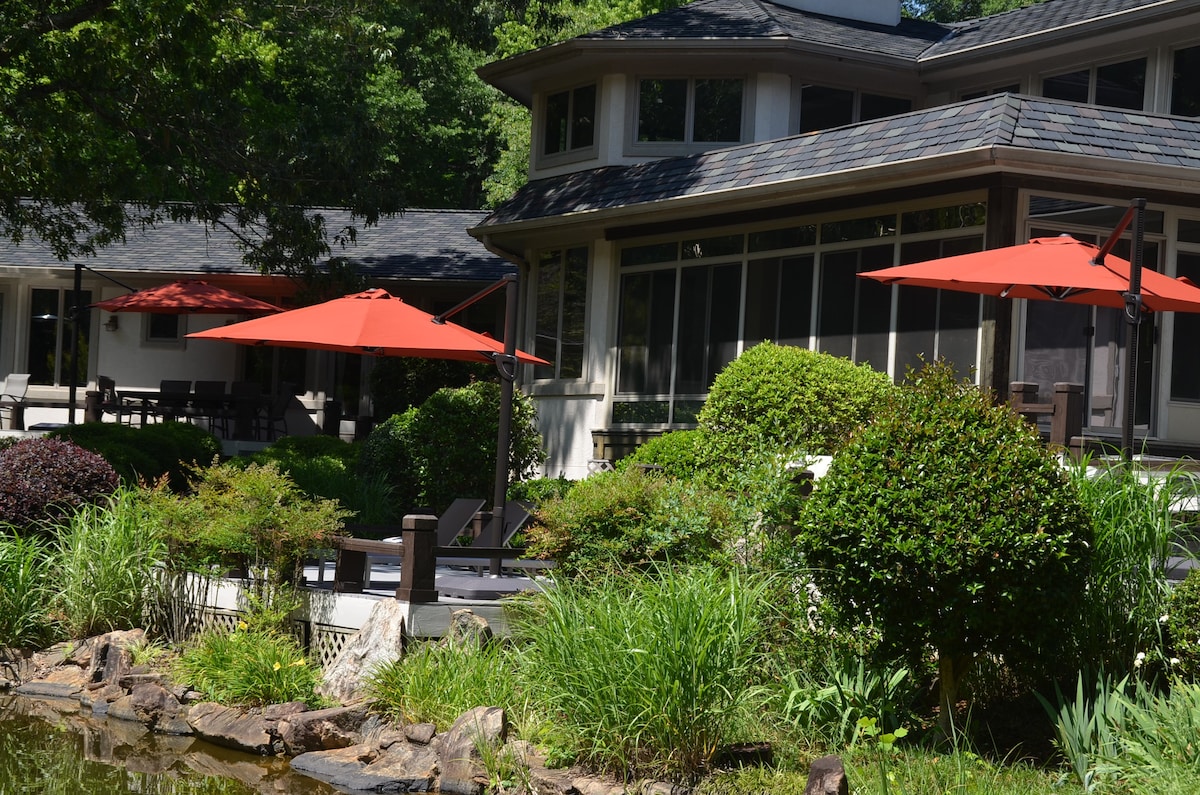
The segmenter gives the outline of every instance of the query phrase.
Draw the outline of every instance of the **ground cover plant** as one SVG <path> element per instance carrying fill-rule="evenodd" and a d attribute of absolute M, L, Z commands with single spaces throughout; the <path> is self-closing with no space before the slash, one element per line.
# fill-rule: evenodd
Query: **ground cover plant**
<path fill-rule="evenodd" d="M 243 622 L 232 632 L 217 628 L 204 631 L 186 646 L 174 668 L 176 676 L 212 700 L 227 704 L 256 706 L 299 701 L 315 706 L 324 704 L 314 691 L 319 680 L 319 670 L 308 660 L 295 639 L 285 634 L 267 629 L 253 629 Z"/>

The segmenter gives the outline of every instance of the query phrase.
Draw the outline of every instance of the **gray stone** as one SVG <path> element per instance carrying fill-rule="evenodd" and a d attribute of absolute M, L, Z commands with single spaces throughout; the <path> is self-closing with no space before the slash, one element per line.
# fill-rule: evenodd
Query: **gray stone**
<path fill-rule="evenodd" d="M 267 705 L 262 710 L 262 717 L 267 720 L 283 720 L 308 711 L 309 709 L 308 705 L 301 701 L 293 701 L 284 703 Z"/>
<path fill-rule="evenodd" d="M 805 795 L 848 795 L 848 784 L 843 764 L 838 756 L 830 755 L 815 759 L 810 768 L 805 790 Z"/>
<path fill-rule="evenodd" d="M 129 674 L 132 668 L 132 660 L 128 648 L 145 640 L 145 632 L 139 628 L 133 630 L 117 631 L 94 637 L 84 642 L 72 659 L 87 671 L 87 681 L 119 683 L 123 677 Z"/>
<path fill-rule="evenodd" d="M 291 761 L 292 768 L 307 775 L 327 782 L 340 789 L 385 792 L 435 792 L 437 777 L 437 758 L 431 749 L 400 742 L 381 752 L 371 744 L 362 744 L 338 750 L 310 752 L 294 757 Z"/>
<path fill-rule="evenodd" d="M 492 639 L 493 632 L 487 620 L 477 615 L 468 608 L 462 608 L 453 612 L 443 642 L 449 645 L 460 646 L 466 644 L 482 646 Z"/>
<path fill-rule="evenodd" d="M 404 735 L 406 740 L 413 743 L 424 745 L 428 745 L 433 739 L 436 734 L 436 728 L 435 724 L 429 723 L 421 723 L 419 724 L 412 724 L 404 726 Z"/>
<path fill-rule="evenodd" d="M 271 755 L 283 752 L 283 744 L 277 733 L 277 724 L 258 715 L 208 702 L 204 702 L 190 707 L 186 715 L 187 722 L 197 736 L 215 744 L 260 755 Z"/>
<path fill-rule="evenodd" d="M 348 641 L 333 663 L 324 670 L 322 680 L 317 689 L 318 693 L 341 703 L 351 703 L 360 699 L 363 682 L 370 671 L 402 656 L 404 640 L 404 604 L 394 599 L 384 599 L 376 602 L 366 622 Z"/>
<path fill-rule="evenodd" d="M 582 795 L 581 791 L 575 784 L 571 775 L 564 770 L 553 770 L 538 766 L 534 766 L 529 769 L 529 780 L 533 790 L 538 795 Z"/>
<path fill-rule="evenodd" d="M 183 735 L 192 734 L 191 727 L 181 714 L 182 707 L 172 693 L 157 683 L 145 683 L 137 686 L 127 695 L 117 699 L 109 705 L 107 713 L 110 718 L 139 722 L 155 733 Z"/>
<path fill-rule="evenodd" d="M 478 707 L 462 714 L 445 734 L 439 735 L 434 745 L 438 752 L 441 770 L 440 791 L 462 795 L 478 795 L 487 783 L 486 771 L 482 763 L 481 747 L 498 749 L 506 743 L 508 729 L 506 713 L 503 709 L 494 707 Z"/>
<path fill-rule="evenodd" d="M 361 743 L 362 738 L 358 730 L 367 715 L 365 707 L 341 707 L 297 713 L 279 721 L 278 729 L 286 753 L 293 755 L 313 751 L 343 748 Z"/>
<path fill-rule="evenodd" d="M 16 694 L 41 698 L 50 698 L 77 699 L 82 692 L 82 685 L 78 683 L 62 682 L 32 681 L 19 685 L 15 690 Z"/>

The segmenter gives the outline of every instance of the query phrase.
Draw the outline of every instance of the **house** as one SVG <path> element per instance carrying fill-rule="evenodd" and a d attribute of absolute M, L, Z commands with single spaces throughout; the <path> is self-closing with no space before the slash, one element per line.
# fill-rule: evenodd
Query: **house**
<path fill-rule="evenodd" d="M 470 232 L 523 269 L 526 307 L 523 343 L 553 365 L 531 369 L 524 386 L 536 399 L 549 450 L 548 475 L 584 476 L 592 459 L 617 457 L 651 434 L 692 425 L 716 372 L 747 347 L 766 339 L 824 350 L 900 377 L 921 358 L 944 357 L 1004 395 L 1010 381 L 1085 383 L 1087 432 L 1115 437 L 1121 421 L 1124 324 L 1120 310 L 1007 300 L 910 287 L 887 287 L 855 276 L 858 272 L 1065 234 L 1103 242 L 1134 197 L 1147 198 L 1145 261 L 1149 267 L 1200 282 L 1200 61 L 1200 3 L 1195 0 L 1056 0 L 956 25 L 901 19 L 898 0 L 695 0 L 685 6 L 496 62 L 480 70 L 481 77 L 532 109 L 530 182 Z M 1152 318 L 1153 332 L 1141 334 L 1136 433 L 1152 443 L 1200 447 L 1200 316 L 1166 314 Z M 1114 251 L 1128 257 L 1128 235 Z"/>
<path fill-rule="evenodd" d="M 168 223 L 129 234 L 125 244 L 109 247 L 78 263 L 58 261 L 38 240 L 0 246 L 0 373 L 31 373 L 25 425 L 68 420 L 75 274 L 80 273 L 80 306 L 179 279 L 197 278 L 283 306 L 294 303 L 298 285 L 285 277 L 261 275 L 247 266 L 232 239 L 199 223 Z M 184 338 L 187 333 L 245 318 L 223 315 L 187 315 L 113 314 L 93 308 L 78 316 L 77 407 L 101 374 L 114 379 L 119 388 L 154 389 L 163 380 L 255 380 L 267 387 L 284 382 L 295 386 L 298 394 L 290 429 L 310 433 L 329 425 L 325 416 L 327 401 L 338 400 L 347 418 L 370 413 L 367 379 L 373 358 L 315 351 L 244 346 Z M 355 242 L 330 253 L 349 262 L 373 286 L 383 287 L 426 311 L 443 312 L 516 268 L 467 235 L 466 229 L 483 221 L 486 213 L 477 211 L 411 210 L 358 231 Z M 455 319 L 480 331 L 503 334 L 503 300 L 495 298 L 472 307 Z M 325 209 L 327 227 L 336 229 L 351 222 L 348 212 Z"/>

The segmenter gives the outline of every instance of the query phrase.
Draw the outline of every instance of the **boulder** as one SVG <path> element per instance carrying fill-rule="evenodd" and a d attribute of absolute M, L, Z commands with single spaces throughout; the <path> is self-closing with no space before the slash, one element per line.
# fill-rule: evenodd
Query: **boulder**
<path fill-rule="evenodd" d="M 279 721 L 278 729 L 286 753 L 292 755 L 313 751 L 345 748 L 360 743 L 362 739 L 359 730 L 366 717 L 366 707 L 354 706 L 333 708 L 295 713 Z"/>
<path fill-rule="evenodd" d="M 506 713 L 503 709 L 495 707 L 478 707 L 462 714 L 445 734 L 439 735 L 434 742 L 441 764 L 440 791 L 460 795 L 479 795 L 488 782 L 480 748 L 500 749 L 506 742 L 508 729 Z"/>
<path fill-rule="evenodd" d="M 327 782 L 340 789 L 357 791 L 396 792 L 434 792 L 437 776 L 437 757 L 430 748 L 398 742 L 381 752 L 374 744 L 362 744 L 332 751 L 312 752 L 294 757 L 291 761 L 292 768 L 307 775 Z"/>
<path fill-rule="evenodd" d="M 832 755 L 827 755 L 813 761 L 806 784 L 805 795 L 848 795 L 848 784 L 844 767 L 839 757 Z"/>
<path fill-rule="evenodd" d="M 132 659 L 128 649 L 132 646 L 145 640 L 145 632 L 139 628 L 134 630 L 116 631 L 91 638 L 81 644 L 78 651 L 71 656 L 71 661 L 86 669 L 87 674 L 86 681 L 119 683 L 121 678 L 129 674 L 132 668 Z"/>
<path fill-rule="evenodd" d="M 110 718 L 139 722 L 152 731 L 163 734 L 188 735 L 193 733 L 191 726 L 181 715 L 182 708 L 179 702 L 172 693 L 157 683 L 151 682 L 137 685 L 129 694 L 118 699 L 110 704 L 107 713 Z"/>
<path fill-rule="evenodd" d="M 443 642 L 448 645 L 459 646 L 466 644 L 481 646 L 489 642 L 494 635 L 488 621 L 467 608 L 463 608 L 453 612 Z"/>
<path fill-rule="evenodd" d="M 283 744 L 275 721 L 268 721 L 259 714 L 255 714 L 209 702 L 204 702 L 190 707 L 186 714 L 186 721 L 196 735 L 217 745 L 260 755 L 272 755 L 283 752 Z"/>
<path fill-rule="evenodd" d="M 376 602 L 366 622 L 348 641 L 332 664 L 326 667 L 322 680 L 317 689 L 319 694 L 342 703 L 351 703 L 362 698 L 362 684 L 367 674 L 372 670 L 399 657 L 403 653 L 404 637 L 405 605 L 394 599 L 384 599 Z"/>

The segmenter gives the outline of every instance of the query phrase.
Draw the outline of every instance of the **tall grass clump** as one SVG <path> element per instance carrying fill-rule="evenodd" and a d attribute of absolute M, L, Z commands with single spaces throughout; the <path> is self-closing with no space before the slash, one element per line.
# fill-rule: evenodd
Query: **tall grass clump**
<path fill-rule="evenodd" d="M 1194 474 L 1177 467 L 1159 475 L 1124 466 L 1093 470 L 1086 459 L 1071 468 L 1071 478 L 1093 521 L 1095 537 L 1085 606 L 1077 626 L 1084 659 L 1118 673 L 1126 673 L 1139 653 L 1150 653 L 1163 648 L 1162 621 L 1170 591 L 1166 567 L 1167 558 L 1180 552 L 1180 535 L 1189 516 L 1178 512 L 1180 502 L 1200 492 L 1200 482 Z"/>
<path fill-rule="evenodd" d="M 434 723 L 441 732 L 448 729 L 460 714 L 477 706 L 498 706 L 519 714 L 524 705 L 513 675 L 514 659 L 499 643 L 439 643 L 430 642 L 415 647 L 396 660 L 380 666 L 368 674 L 367 691 L 376 701 L 376 707 L 391 718 L 407 723 Z"/>
<path fill-rule="evenodd" d="M 677 570 L 659 566 L 646 572 L 604 576 L 596 582 L 560 581 L 512 619 L 518 640 L 526 643 L 520 675 L 534 705 L 550 714 L 579 762 L 626 777 L 653 776 L 692 783 L 707 770 L 717 751 L 737 738 L 753 700 L 752 675 L 760 660 L 767 584 L 706 566 Z"/>
<path fill-rule="evenodd" d="M 148 520 L 146 506 L 136 489 L 122 486 L 102 504 L 84 504 L 55 527 L 53 548 L 55 594 L 53 602 L 69 635 L 78 638 L 109 631 L 143 626 L 150 611 L 159 601 L 157 567 L 166 555 L 165 542 L 155 523 Z"/>
<path fill-rule="evenodd" d="M 55 629 L 47 610 L 55 584 L 49 576 L 47 542 L 38 536 L 0 535 L 0 647 L 38 647 L 54 635 Z"/>
<path fill-rule="evenodd" d="M 226 705 L 246 705 L 250 706 L 301 701 L 311 706 L 323 703 L 314 691 L 321 673 L 304 655 L 296 639 L 281 633 L 267 630 L 253 630 L 243 622 L 232 632 L 213 629 L 200 634 L 184 650 L 176 664 L 176 676 L 210 699 Z"/>
<path fill-rule="evenodd" d="M 1124 717 L 1119 723 L 1118 753 L 1104 756 L 1104 765 L 1133 795 L 1151 795 L 1195 793 L 1200 779 L 1200 685 L 1175 681 L 1167 693 L 1156 694 L 1149 686 L 1139 682 L 1133 695 L 1124 699 Z"/>

